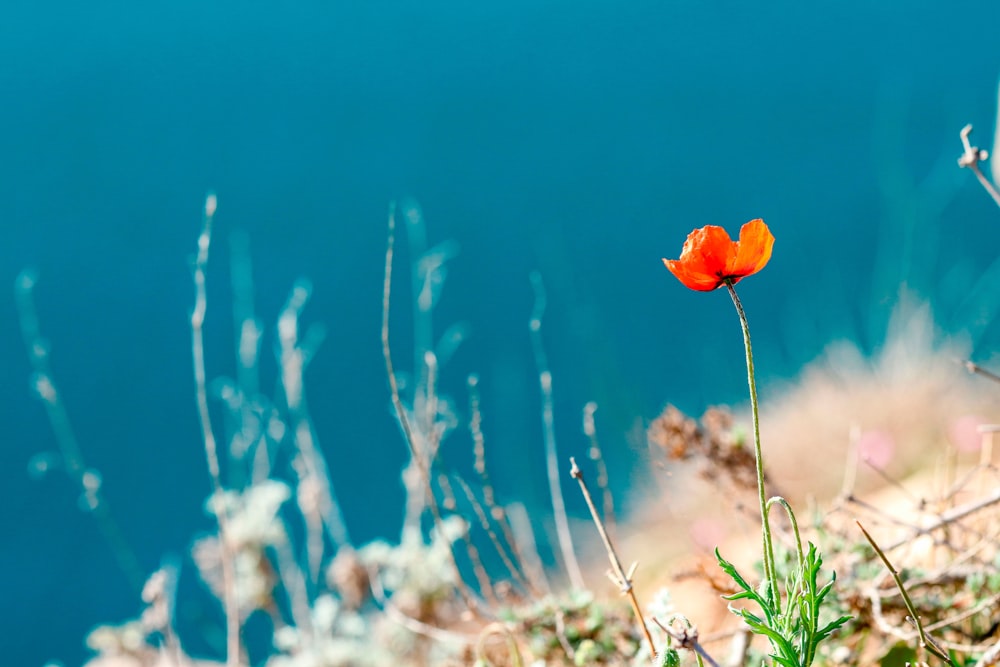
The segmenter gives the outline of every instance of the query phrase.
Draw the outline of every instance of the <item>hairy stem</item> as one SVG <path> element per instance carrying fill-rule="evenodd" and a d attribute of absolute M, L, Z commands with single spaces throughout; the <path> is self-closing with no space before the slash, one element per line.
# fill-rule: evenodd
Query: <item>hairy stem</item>
<path fill-rule="evenodd" d="M 764 481 L 764 473 L 759 423 L 759 410 L 750 333 L 746 314 L 730 278 L 725 282 L 740 319 L 744 340 L 752 414 L 754 437 L 754 451 L 762 529 L 763 560 L 765 580 L 768 586 L 767 595 L 774 601 L 775 607 L 780 610 L 781 602 L 777 587 L 772 537 L 768 517 L 767 500 Z"/>

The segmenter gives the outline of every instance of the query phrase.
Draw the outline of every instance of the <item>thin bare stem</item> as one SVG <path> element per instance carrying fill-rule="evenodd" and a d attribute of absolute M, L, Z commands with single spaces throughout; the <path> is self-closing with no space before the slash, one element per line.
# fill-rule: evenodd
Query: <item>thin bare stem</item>
<path fill-rule="evenodd" d="M 433 350 L 427 350 L 424 354 L 423 365 L 424 373 L 423 384 L 425 388 L 423 430 L 426 435 L 426 452 L 425 457 L 428 467 L 432 465 L 440 448 L 442 432 L 438 429 L 436 423 L 437 419 L 439 402 L 437 392 L 438 368 L 437 358 Z"/>
<path fill-rule="evenodd" d="M 995 382 L 1000 383 L 1000 375 L 997 374 L 969 360 L 958 360 L 966 369 L 969 373 L 980 375 Z"/>
<path fill-rule="evenodd" d="M 492 582 L 483 564 L 478 549 L 466 530 L 463 534 L 463 538 L 465 546 L 482 594 L 486 599 L 487 603 L 495 606 L 500 604 Z"/>
<path fill-rule="evenodd" d="M 974 616 L 985 610 L 991 611 L 995 610 L 998 602 L 1000 602 L 1000 593 L 981 600 L 975 605 L 958 613 L 943 619 L 926 627 L 924 631 L 931 632 L 947 628 L 960 622 L 966 619 Z"/>
<path fill-rule="evenodd" d="M 607 530 L 610 536 L 614 536 L 616 523 L 613 497 L 609 485 L 609 478 L 607 469 L 596 433 L 596 426 L 594 416 L 598 406 L 596 402 L 591 401 L 584 406 L 583 423 L 583 429 L 590 442 L 589 457 L 593 461 L 597 471 L 597 484 L 602 493 L 603 501 L 603 512 Z"/>
<path fill-rule="evenodd" d="M 619 588 L 622 594 L 628 597 L 637 621 L 648 643 L 651 655 L 657 655 L 656 647 L 646 624 L 639 604 L 636 598 L 631 577 L 635 568 L 635 564 L 626 572 L 608 535 L 603 522 L 598 513 L 581 471 L 577 465 L 574 457 L 570 457 L 571 466 L 570 475 L 577 480 L 592 517 L 606 550 L 612 569 L 609 575 Z"/>
<path fill-rule="evenodd" d="M 278 530 L 278 537 L 271 546 L 274 556 L 276 572 L 288 598 L 289 607 L 294 625 L 308 633 L 314 632 L 308 591 L 305 573 L 296 558 L 289 535 L 285 527 L 281 526 Z"/>
<path fill-rule="evenodd" d="M 216 196 L 210 193 L 206 198 L 203 227 L 198 240 L 198 252 L 194 266 L 195 303 L 191 318 L 193 366 L 196 389 L 196 401 L 206 454 L 207 463 L 213 487 L 213 507 L 219 526 L 219 538 L 227 629 L 227 667 L 235 667 L 241 664 L 241 621 L 239 613 L 234 568 L 234 557 L 228 537 L 228 519 L 224 502 L 220 468 L 216 441 L 211 424 L 207 396 L 203 333 L 203 326 L 207 307 L 206 286 L 206 269 L 210 247 L 212 224 L 217 204 Z"/>
<path fill-rule="evenodd" d="M 470 562 L 482 595 L 486 598 L 488 604 L 496 606 L 498 602 L 495 587 L 486 570 L 479 553 L 478 549 L 473 541 L 470 530 L 466 529 L 462 534 L 462 539 L 466 549 L 466 554 Z M 442 496 L 442 506 L 449 511 L 457 511 L 457 500 L 448 474 L 441 472 L 437 477 Z M 455 478 L 463 488 L 470 502 L 475 505 L 477 514 L 482 514 L 482 508 L 475 503 L 470 490 L 461 478 L 456 475 Z"/>
<path fill-rule="evenodd" d="M 384 275 L 381 338 L 384 361 L 391 394 L 391 398 L 410 453 L 412 463 L 418 471 L 424 484 L 428 503 L 434 523 L 442 536 L 445 534 L 440 509 L 431 484 L 430 472 L 416 447 L 413 432 L 401 398 L 392 360 L 389 333 L 389 314 L 395 234 L 395 203 L 390 208 L 388 219 L 388 233 Z M 449 554 L 454 572 L 456 589 L 466 605 L 471 610 L 476 610 L 477 606 L 463 579 L 453 550 L 449 547 Z"/>
<path fill-rule="evenodd" d="M 916 508 L 921 509 L 926 505 L 926 499 L 918 496 L 913 493 L 903 484 L 897 479 L 888 474 L 885 469 L 877 465 L 867 456 L 862 456 L 861 461 L 887 484 L 897 489 L 909 499 L 913 502 Z"/>
<path fill-rule="evenodd" d="M 651 620 L 669 636 L 673 639 L 678 642 L 678 647 L 694 651 L 700 658 L 706 660 L 711 667 L 719 667 L 718 663 L 710 656 L 700 644 L 698 631 L 688 623 L 686 627 L 681 631 L 677 631 L 672 628 L 670 624 L 664 624 L 655 617 Z"/>
<path fill-rule="evenodd" d="M 995 186 L 983 173 L 979 167 L 979 163 L 988 159 L 988 152 L 972 145 L 969 139 L 973 126 L 969 123 L 960 132 L 960 137 L 962 141 L 964 150 L 963 154 L 959 157 L 958 161 L 959 167 L 968 168 L 974 173 L 981 184 L 997 205 L 1000 206 L 1000 193 Z"/>
<path fill-rule="evenodd" d="M 912 601 L 903 583 L 899 574 L 883 551 L 859 521 L 855 521 L 858 526 L 879 557 L 885 565 L 894 580 L 912 620 L 918 631 L 921 646 L 940 659 L 954 666 L 954 662 L 950 658 L 926 633 Z"/>
<path fill-rule="evenodd" d="M 144 578 L 138 560 L 113 516 L 101 489 L 100 474 L 87 467 L 49 364 L 49 348 L 41 334 L 33 297 L 36 276 L 31 271 L 22 271 L 16 280 L 15 293 L 21 330 L 33 370 L 32 383 L 39 399 L 43 402 L 67 476 L 80 490 L 81 505 L 91 512 L 129 584 L 137 594 L 142 590 Z"/>
<path fill-rule="evenodd" d="M 774 496 L 768 500 L 766 507 L 769 513 L 772 504 L 779 504 L 784 509 L 792 527 L 798 560 L 799 572 L 804 571 L 805 556 L 803 550 L 801 536 L 797 520 L 789 503 L 782 496 Z"/>
<path fill-rule="evenodd" d="M 454 476 L 476 515 L 482 529 L 486 532 L 489 539 L 505 567 L 519 584 L 527 591 L 532 592 L 532 588 L 521 572 L 519 568 L 509 556 L 497 533 L 493 528 L 489 518 L 483 506 L 476 497 L 471 487 L 460 477 Z"/>
<path fill-rule="evenodd" d="M 559 547 L 571 584 L 575 589 L 583 590 L 585 586 L 581 570 L 576 557 L 561 487 L 555 433 L 553 408 L 552 381 L 541 336 L 541 325 L 546 303 L 546 297 L 540 274 L 532 271 L 531 280 L 535 295 L 535 302 L 529 325 L 534 356 L 538 371 L 543 407 L 542 415 L 548 479 Z"/>
<path fill-rule="evenodd" d="M 517 542 L 514 537 L 508 516 L 503 506 L 497 503 L 495 492 L 486 464 L 485 455 L 485 440 L 482 430 L 482 416 L 478 386 L 478 376 L 470 375 L 467 381 L 469 392 L 469 406 L 470 410 L 469 427 L 474 447 L 474 466 L 482 485 L 483 502 L 494 522 L 499 525 L 506 543 L 511 551 L 516 569 L 511 569 L 512 574 L 522 582 L 527 591 L 537 595 L 539 591 L 527 577 L 527 571 Z"/>
<path fill-rule="evenodd" d="M 901 519 L 885 511 L 873 504 L 852 495 L 844 499 L 846 503 L 857 507 L 871 513 L 876 518 L 887 523 L 917 531 L 919 530 L 918 526 L 907 520 Z M 890 551 L 897 546 L 907 543 L 912 539 L 908 537 L 894 546 L 886 549 Z"/>
<path fill-rule="evenodd" d="M 254 314 L 254 292 L 252 266 L 248 237 L 245 233 L 236 231 L 229 235 L 230 277 L 234 331 L 234 349 L 236 353 L 236 379 L 237 402 L 228 401 L 236 429 L 230 436 L 229 449 L 232 457 L 248 462 L 248 466 L 234 466 L 228 471 L 230 484 L 234 487 L 243 487 L 248 480 L 252 483 L 268 479 L 270 472 L 270 461 L 268 455 L 268 439 L 264 430 L 259 402 L 260 398 L 259 359 L 261 335 L 261 327 Z"/>
<path fill-rule="evenodd" d="M 325 549 L 324 529 L 336 549 L 351 544 L 339 502 L 336 497 L 326 461 L 318 445 L 314 427 L 309 414 L 304 377 L 305 370 L 313 356 L 322 336 L 315 328 L 306 333 L 305 340 L 300 340 L 300 317 L 311 293 L 309 281 L 299 280 L 295 284 L 278 319 L 277 329 L 279 346 L 280 379 L 288 410 L 298 454 L 295 458 L 294 467 L 298 475 L 297 500 L 306 522 L 309 572 L 314 584 L 318 579 Z"/>
<path fill-rule="evenodd" d="M 998 489 L 986 497 L 955 508 L 941 514 L 939 519 L 929 525 L 922 528 L 917 528 L 914 535 L 902 539 L 890 545 L 886 550 L 891 551 L 910 542 L 915 536 L 926 534 L 960 520 L 971 514 L 975 513 L 1000 502 L 1000 489 Z"/>
<path fill-rule="evenodd" d="M 750 333 L 745 312 L 731 279 L 726 279 L 726 285 L 739 317 L 744 340 L 754 434 L 754 450 L 762 532 L 764 574 L 768 587 L 767 596 L 774 600 L 777 609 L 782 608 L 777 586 L 774 550 L 767 512 L 767 503 L 759 423 L 759 410 Z"/>
<path fill-rule="evenodd" d="M 521 562 L 526 578 L 532 582 L 534 588 L 542 591 L 549 596 L 553 593 L 552 588 L 540 558 L 532 525 L 528 513 L 523 504 L 515 502 L 509 505 L 507 509 L 507 514 L 513 538 L 518 547 L 518 553 L 522 555 Z"/>

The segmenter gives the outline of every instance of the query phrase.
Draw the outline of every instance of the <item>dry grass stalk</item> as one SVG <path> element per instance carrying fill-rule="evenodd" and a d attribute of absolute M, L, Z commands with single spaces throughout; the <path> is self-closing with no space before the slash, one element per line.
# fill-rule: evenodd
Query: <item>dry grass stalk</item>
<path fill-rule="evenodd" d="M 195 305 L 191 317 L 192 345 L 197 407 L 213 490 L 213 505 L 219 526 L 219 545 L 222 556 L 221 562 L 227 630 L 227 649 L 226 658 L 228 667 L 236 667 L 242 663 L 241 655 L 240 618 L 238 607 L 232 548 L 227 535 L 227 517 L 223 502 L 223 490 L 217 446 L 210 419 L 207 395 L 203 337 L 203 326 L 207 305 L 205 275 L 211 238 L 212 223 L 217 205 L 216 195 L 211 194 L 206 198 L 203 229 L 198 241 L 198 253 L 195 261 L 194 280 L 196 291 Z"/>
<path fill-rule="evenodd" d="M 584 591 L 585 586 L 580 566 L 576 556 L 561 487 L 554 423 L 552 387 L 552 376 L 549 368 L 541 334 L 542 319 L 546 305 L 546 296 L 540 274 L 534 271 L 530 276 L 535 296 L 535 302 L 529 325 L 533 352 L 538 373 L 543 409 L 542 418 L 546 457 L 546 467 L 559 548 L 572 587 Z"/>
<path fill-rule="evenodd" d="M 443 534 L 443 522 L 440 509 L 432 487 L 429 466 L 430 461 L 425 461 L 415 444 L 415 440 L 407 413 L 400 397 L 398 381 L 393 367 L 389 335 L 389 313 L 392 278 L 392 266 L 395 238 L 395 205 L 392 204 L 388 218 L 388 235 L 384 276 L 381 338 L 383 355 L 392 401 L 410 453 L 411 461 L 420 475 L 425 488 L 427 501 L 436 527 Z M 456 589 L 468 609 L 473 611 L 478 608 L 473 595 L 462 579 L 459 567 L 453 552 L 449 551 L 455 575 Z"/>

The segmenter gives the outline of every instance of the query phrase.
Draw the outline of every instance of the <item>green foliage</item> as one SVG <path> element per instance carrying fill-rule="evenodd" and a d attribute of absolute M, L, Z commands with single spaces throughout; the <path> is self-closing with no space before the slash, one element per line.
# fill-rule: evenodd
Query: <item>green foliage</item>
<path fill-rule="evenodd" d="M 628 610 L 620 605 L 598 601 L 589 593 L 576 591 L 567 595 L 550 596 L 502 610 L 499 615 L 505 624 L 519 629 L 518 635 L 527 640 L 526 646 L 531 655 L 550 664 L 563 664 L 566 654 L 562 641 L 567 642 L 574 652 L 574 664 L 596 665 L 601 664 L 617 664 L 622 655 L 633 656 L 639 650 L 640 640 Z"/>
<path fill-rule="evenodd" d="M 680 656 L 677 650 L 670 648 L 665 648 L 658 657 L 658 667 L 679 667 L 680 663 Z"/>
<path fill-rule="evenodd" d="M 903 643 L 900 643 L 893 646 L 884 656 L 879 663 L 880 667 L 904 667 L 916 663 L 918 657 L 915 649 L 911 646 Z"/>
<path fill-rule="evenodd" d="M 720 567 L 737 584 L 738 592 L 724 598 L 730 601 L 747 600 L 759 607 L 760 615 L 748 609 L 730 606 L 731 611 L 742 618 L 751 631 L 767 638 L 772 650 L 770 656 L 776 663 L 785 667 L 808 667 L 815 659 L 819 645 L 852 617 L 844 615 L 821 627 L 819 618 L 822 607 L 834 584 L 835 575 L 823 586 L 818 582 L 823 559 L 815 546 L 809 542 L 807 553 L 799 559 L 798 566 L 785 580 L 785 603 L 783 608 L 781 592 L 770 590 L 766 582 L 757 590 L 739 573 L 733 564 L 723 558 L 717 549 L 715 553 Z"/>

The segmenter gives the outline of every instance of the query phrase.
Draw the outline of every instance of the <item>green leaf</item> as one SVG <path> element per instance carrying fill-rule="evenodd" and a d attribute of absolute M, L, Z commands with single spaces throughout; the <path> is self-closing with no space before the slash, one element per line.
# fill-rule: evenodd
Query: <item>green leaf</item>
<path fill-rule="evenodd" d="M 916 662 L 917 656 L 915 649 L 903 643 L 897 643 L 883 656 L 879 663 L 883 667 L 902 667 Z"/>
<path fill-rule="evenodd" d="M 817 645 L 831 635 L 835 631 L 844 625 L 844 624 L 853 619 L 853 616 L 845 615 L 827 625 L 822 629 L 817 632 L 813 640 L 813 644 Z"/>
<path fill-rule="evenodd" d="M 680 657 L 678 651 L 672 648 L 666 648 L 659 657 L 659 667 L 680 667 Z"/>
<path fill-rule="evenodd" d="M 722 596 L 724 600 L 731 601 L 746 599 L 751 600 L 757 604 L 764 612 L 770 622 L 772 619 L 774 612 L 764 597 L 754 590 L 742 575 L 738 572 L 733 564 L 723 558 L 717 548 L 715 551 L 718 563 L 723 570 L 742 590 L 730 595 Z"/>
<path fill-rule="evenodd" d="M 767 637 L 778 654 L 788 657 L 797 658 L 797 653 L 791 643 L 783 636 L 765 623 L 758 617 L 746 610 L 739 610 L 744 621 L 753 632 Z"/>

